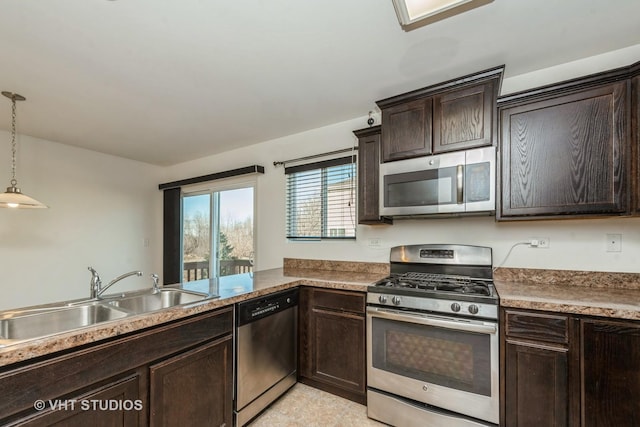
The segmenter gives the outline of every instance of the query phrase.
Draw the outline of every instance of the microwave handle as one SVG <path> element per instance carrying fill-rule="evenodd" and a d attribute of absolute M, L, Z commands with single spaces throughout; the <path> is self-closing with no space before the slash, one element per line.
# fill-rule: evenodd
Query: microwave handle
<path fill-rule="evenodd" d="M 464 182 L 464 165 L 459 164 L 458 166 L 457 164 L 456 179 L 457 204 L 464 204 L 464 188 L 463 190 Z"/>

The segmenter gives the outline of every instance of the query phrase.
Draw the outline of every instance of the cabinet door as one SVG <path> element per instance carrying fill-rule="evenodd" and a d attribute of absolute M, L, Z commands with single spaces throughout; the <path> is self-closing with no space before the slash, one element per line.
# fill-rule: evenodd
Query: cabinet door
<path fill-rule="evenodd" d="M 617 83 L 522 104 L 500 110 L 501 126 L 501 150 L 500 161 L 501 183 L 501 196 L 498 213 L 499 218 L 569 215 L 621 214 L 629 211 L 629 141 L 627 81 Z"/>
<path fill-rule="evenodd" d="M 559 427 L 568 425 L 568 366 L 567 349 L 527 345 L 522 343 L 512 342 L 507 342 L 505 352 L 505 425 L 509 427 L 513 426 L 522 427 Z"/>
<path fill-rule="evenodd" d="M 493 144 L 493 137 L 495 114 L 495 80 L 483 84 L 451 91 L 434 96 L 433 143 L 433 152 L 438 153 L 489 145 Z"/>
<path fill-rule="evenodd" d="M 150 424 L 154 426 L 231 426 L 233 405 L 232 354 L 232 335 L 220 339 L 156 364 L 150 367 Z"/>
<path fill-rule="evenodd" d="M 632 135 L 633 140 L 632 142 L 633 154 L 632 163 L 633 169 L 632 200 L 635 199 L 634 208 L 634 215 L 640 215 L 640 76 L 637 76 L 632 79 L 632 128 L 634 135 Z M 637 72 L 640 73 L 640 63 Z"/>
<path fill-rule="evenodd" d="M 365 322 L 362 316 L 346 313 L 340 313 L 314 309 L 311 325 L 315 343 L 315 347 L 312 359 L 312 377 L 317 380 L 331 384 L 356 393 L 365 394 L 365 348 L 364 343 L 365 329 Z"/>
<path fill-rule="evenodd" d="M 432 153 L 432 98 L 417 100 L 386 108 L 382 110 L 382 160 L 385 162 L 427 155 Z"/>
<path fill-rule="evenodd" d="M 381 132 L 380 125 L 375 127 L 354 131 L 354 133 L 358 138 L 358 224 L 371 224 L 390 223 L 391 221 L 380 217 L 379 212 L 379 178 L 380 148 Z"/>
<path fill-rule="evenodd" d="M 366 403 L 366 370 L 364 300 L 364 293 L 320 290 L 316 292 L 310 288 L 302 288 L 300 296 L 299 353 L 299 380 L 304 383 L 360 403 Z M 337 310 L 333 307 L 342 307 L 347 310 Z"/>
<path fill-rule="evenodd" d="M 36 415 L 19 421 L 11 425 L 34 427 L 54 426 L 77 427 L 84 427 L 88 426 L 97 427 L 131 427 L 140 425 L 139 419 L 141 411 L 146 411 L 145 402 L 139 398 L 139 376 L 132 376 L 121 380 L 110 383 L 93 391 L 86 393 L 79 397 L 45 401 L 45 409 Z M 52 403 L 57 408 L 52 410 Z"/>
<path fill-rule="evenodd" d="M 582 339 L 581 360 L 583 374 L 581 385 L 581 391 L 583 404 L 582 413 L 582 425 L 586 427 L 605 426 L 640 426 L 640 323 L 610 322 L 591 320 L 581 320 Z"/>

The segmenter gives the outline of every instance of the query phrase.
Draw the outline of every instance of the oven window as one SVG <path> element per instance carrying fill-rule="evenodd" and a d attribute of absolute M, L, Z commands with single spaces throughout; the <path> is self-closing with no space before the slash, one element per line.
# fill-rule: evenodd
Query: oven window
<path fill-rule="evenodd" d="M 376 368 L 414 379 L 455 389 L 487 396 L 491 395 L 490 335 L 422 325 L 373 317 L 372 322 L 372 364 Z"/>
<path fill-rule="evenodd" d="M 386 207 L 429 206 L 449 204 L 453 204 L 457 203 L 455 182 L 457 169 L 453 167 L 389 175 L 384 176 L 384 183 L 385 189 L 384 194 Z"/>

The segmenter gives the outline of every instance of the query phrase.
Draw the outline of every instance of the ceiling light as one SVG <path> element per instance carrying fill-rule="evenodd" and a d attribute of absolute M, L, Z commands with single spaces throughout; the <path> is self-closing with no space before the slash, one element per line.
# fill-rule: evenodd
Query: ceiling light
<path fill-rule="evenodd" d="M 440 20 L 489 3 L 494 0 L 393 0 L 394 7 L 400 23 L 405 31 Z"/>
<path fill-rule="evenodd" d="M 16 132 L 15 128 L 16 118 L 16 101 L 24 101 L 26 98 L 18 94 L 4 91 L 1 94 L 12 100 L 12 128 L 11 133 L 12 163 L 12 177 L 10 184 L 5 193 L 0 194 L 0 208 L 47 208 L 47 206 L 32 198 L 23 194 L 17 186 L 16 173 Z"/>

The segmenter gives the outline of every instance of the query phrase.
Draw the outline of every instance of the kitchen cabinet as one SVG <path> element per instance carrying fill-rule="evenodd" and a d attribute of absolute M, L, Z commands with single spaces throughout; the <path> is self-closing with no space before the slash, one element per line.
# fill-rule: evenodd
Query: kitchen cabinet
<path fill-rule="evenodd" d="M 382 109 L 382 158 L 384 162 L 428 155 L 432 153 L 432 141 L 433 99 L 430 97 L 425 99 L 421 99 L 405 102 Z"/>
<path fill-rule="evenodd" d="M 497 101 L 500 120 L 499 178 L 501 191 L 498 200 L 497 216 L 499 220 L 574 217 L 602 215 L 622 215 L 630 213 L 630 195 L 631 157 L 629 110 L 629 82 L 624 73 L 619 72 L 601 76 L 575 80 L 512 95 Z"/>
<path fill-rule="evenodd" d="M 502 412 L 505 426 L 532 427 L 544 426 L 557 427 L 569 425 L 570 408 L 569 395 L 569 361 L 572 350 L 569 345 L 570 322 L 568 316 L 509 310 L 502 311 L 504 321 L 503 360 L 501 367 L 503 397 Z"/>
<path fill-rule="evenodd" d="M 371 127 L 354 131 L 355 136 L 358 138 L 358 223 L 370 225 L 392 223 L 391 219 L 379 216 L 379 181 L 380 145 L 381 125 Z"/>
<path fill-rule="evenodd" d="M 111 427 L 116 426 L 131 427 L 141 425 L 135 406 L 141 404 L 139 389 L 139 375 L 133 375 L 110 383 L 84 394 L 65 400 L 60 400 L 54 404 L 60 409 L 52 409 L 52 405 L 47 402 L 45 409 L 40 411 L 36 416 L 28 417 L 13 424 L 28 427 L 40 427 L 56 425 L 63 425 L 67 427 L 84 427 L 88 426 L 103 427 Z M 108 402 L 127 402 L 126 405 L 116 406 L 109 410 L 91 410 L 93 405 L 100 405 L 95 401 Z"/>
<path fill-rule="evenodd" d="M 433 145 L 433 153 L 438 153 L 492 145 L 496 126 L 496 106 L 497 90 L 499 85 L 498 78 L 494 78 L 483 83 L 445 92 L 434 96 Z"/>
<path fill-rule="evenodd" d="M 362 404 L 366 403 L 365 294 L 360 292 L 320 289 L 309 287 L 302 287 L 300 291 L 299 358 L 298 381 Z"/>
<path fill-rule="evenodd" d="M 150 367 L 150 424 L 156 426 L 197 425 L 230 426 L 232 422 L 233 377 L 232 362 L 232 336 L 228 335 L 223 338 L 163 361 Z"/>
<path fill-rule="evenodd" d="M 505 426 L 579 426 L 588 427 L 611 426 L 640 426 L 640 326 L 640 322 L 525 310 L 501 309 L 503 326 L 501 376 L 502 419 Z"/>
<path fill-rule="evenodd" d="M 632 88 L 631 117 L 632 139 L 632 194 L 635 201 L 633 211 L 634 215 L 640 215 L 640 63 L 636 63 L 632 68 Z"/>
<path fill-rule="evenodd" d="M 580 387 L 583 404 L 582 411 L 582 427 L 624 426 L 640 426 L 640 322 L 611 321 L 588 319 L 580 320 L 581 342 L 580 346 L 582 375 L 580 379 Z"/>
<path fill-rule="evenodd" d="M 58 425 L 139 426 L 150 425 L 150 415 L 154 425 L 168 424 L 177 411 L 188 411 L 189 416 L 203 415 L 203 419 L 192 424 L 231 425 L 232 397 L 232 371 L 230 342 L 232 334 L 233 308 L 224 309 L 165 324 L 14 365 L 0 367 L 0 390 L 4 390 L 0 405 L 0 424 L 39 426 Z M 124 406 L 116 411 L 85 409 L 81 403 L 92 405 L 91 400 L 114 401 Z M 174 402 L 161 412 L 157 411 L 158 399 L 168 399 L 170 392 Z M 34 401 L 45 401 L 45 409 L 39 412 L 34 409 Z M 50 402 L 67 402 L 67 406 L 52 408 Z M 212 410 L 201 410 L 207 404 Z M 204 379 L 213 381 L 205 385 Z M 69 406 L 75 401 L 75 409 Z"/>
<path fill-rule="evenodd" d="M 462 77 L 376 102 L 382 112 L 381 149 L 383 162 L 398 160 L 489 145 L 493 144 L 497 126 L 496 111 L 496 101 L 504 67 L 499 67 Z"/>

